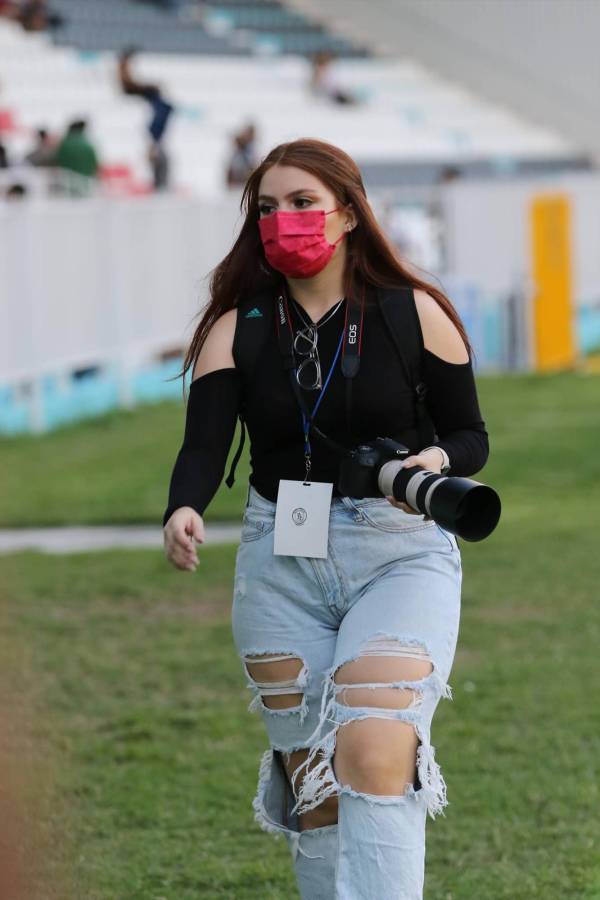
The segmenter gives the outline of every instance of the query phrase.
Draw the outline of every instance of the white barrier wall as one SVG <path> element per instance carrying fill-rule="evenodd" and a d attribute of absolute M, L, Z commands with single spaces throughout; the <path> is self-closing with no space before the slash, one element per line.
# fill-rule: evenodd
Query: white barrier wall
<path fill-rule="evenodd" d="M 206 275 L 230 249 L 239 217 L 239 198 L 231 195 L 216 203 L 183 198 L 152 196 L 135 200 L 53 200 L 49 202 L 20 201 L 0 206 L 0 383 L 10 383 L 68 369 L 112 361 L 130 365 L 180 344 L 191 337 L 197 314 L 207 296 Z"/>
<path fill-rule="evenodd" d="M 600 173 L 589 172 L 544 178 L 501 181 L 457 181 L 447 186 L 444 192 L 450 267 L 464 276 L 475 278 L 485 289 L 502 293 L 510 290 L 517 281 L 531 278 L 531 254 L 528 211 L 532 199 L 539 194 L 566 193 L 571 201 L 573 220 L 572 259 L 573 263 L 574 294 L 577 302 L 587 302 L 600 296 Z"/>
<path fill-rule="evenodd" d="M 0 205 L 0 386 L 93 365 L 115 362 L 132 368 L 164 351 L 183 345 L 190 339 L 207 295 L 207 275 L 229 250 L 240 222 L 238 193 L 213 201 L 171 196 L 151 196 L 130 200 L 96 198 L 88 200 L 17 201 Z M 492 182 L 453 182 L 440 191 L 447 229 L 447 278 L 473 283 L 483 297 L 505 298 L 517 292 L 529 297 L 533 288 L 528 211 L 532 198 L 543 191 L 567 193 L 572 203 L 573 241 L 572 247 L 574 296 L 577 303 L 600 306 L 600 175 L 582 174 L 544 180 Z"/>
<path fill-rule="evenodd" d="M 533 274 L 533 250 L 530 214 L 533 198 L 543 195 L 563 194 L 568 198 L 571 214 L 571 234 L 570 249 L 574 315 L 579 307 L 600 312 L 600 174 L 592 172 L 570 174 L 545 178 L 500 181 L 494 182 L 457 181 L 447 186 L 443 193 L 443 204 L 446 227 L 448 269 L 478 283 L 483 295 L 508 297 L 517 294 L 522 296 L 523 330 L 531 329 L 530 308 L 535 289 Z M 527 366 L 532 364 L 530 358 L 523 361 Z"/>

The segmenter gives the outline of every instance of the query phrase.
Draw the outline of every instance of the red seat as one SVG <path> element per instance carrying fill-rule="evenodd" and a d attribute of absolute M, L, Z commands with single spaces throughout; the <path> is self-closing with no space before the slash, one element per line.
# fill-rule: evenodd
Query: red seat
<path fill-rule="evenodd" d="M 152 186 L 144 182 L 140 182 L 127 164 L 104 164 L 99 167 L 99 178 L 107 189 L 112 193 L 128 196 L 133 196 L 152 192 Z"/>
<path fill-rule="evenodd" d="M 0 109 L 0 132 L 15 132 L 19 131 L 19 127 L 14 112 L 10 109 Z"/>

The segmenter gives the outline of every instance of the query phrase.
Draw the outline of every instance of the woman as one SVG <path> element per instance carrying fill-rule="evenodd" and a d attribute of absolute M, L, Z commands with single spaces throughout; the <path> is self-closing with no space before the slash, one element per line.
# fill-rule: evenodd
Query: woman
<path fill-rule="evenodd" d="M 254 808 L 262 829 L 287 837 L 302 900 L 421 898 L 423 889 L 426 815 L 435 816 L 446 804 L 445 786 L 430 740 L 430 723 L 440 697 L 450 697 L 449 677 L 456 646 L 460 613 L 461 557 L 455 536 L 393 496 L 346 497 L 337 488 L 340 460 L 334 445 L 349 448 L 384 435 L 410 447 L 404 465 L 471 476 L 483 466 L 488 456 L 487 434 L 479 410 L 467 335 L 451 303 L 440 291 L 415 277 L 395 256 L 373 217 L 357 165 L 342 151 L 321 141 L 303 139 L 276 147 L 249 177 L 241 202 L 246 215 L 234 247 L 213 273 L 210 301 L 184 360 L 184 372 L 194 365 L 183 443 L 171 477 L 169 504 L 163 519 L 166 555 L 177 568 L 194 571 L 199 561 L 193 541 L 204 542 L 203 513 L 219 486 L 241 405 L 250 434 L 252 471 L 236 563 L 232 618 L 234 640 L 253 699 L 249 708 L 261 711 L 271 745 L 262 759 Z M 427 405 L 433 426 L 428 447 L 418 441 L 412 390 L 376 299 L 382 289 L 399 289 L 397 302 L 407 303 L 421 344 Z M 240 365 L 251 321 L 259 320 L 276 303 L 275 324 L 258 350 L 252 370 Z M 339 363 L 342 341 L 360 355 L 348 407 L 347 382 Z M 299 534 L 314 492 L 318 521 L 312 530 Z M 289 328 L 294 367 L 286 371 L 281 354 Z M 359 311 L 359 339 L 352 342 L 350 323 Z"/>

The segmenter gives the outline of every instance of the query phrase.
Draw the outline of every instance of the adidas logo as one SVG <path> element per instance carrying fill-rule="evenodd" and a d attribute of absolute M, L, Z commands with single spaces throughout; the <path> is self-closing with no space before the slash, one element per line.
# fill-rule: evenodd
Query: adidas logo
<path fill-rule="evenodd" d="M 256 307 L 255 307 L 249 311 L 246 315 L 245 318 L 259 317 L 263 316 L 262 312 Z"/>

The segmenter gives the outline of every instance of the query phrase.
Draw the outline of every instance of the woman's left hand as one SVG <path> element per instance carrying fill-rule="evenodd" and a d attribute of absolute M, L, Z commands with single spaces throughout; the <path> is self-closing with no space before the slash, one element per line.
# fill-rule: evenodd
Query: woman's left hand
<path fill-rule="evenodd" d="M 442 454 L 435 449 L 429 449 L 420 454 L 407 457 L 403 462 L 403 467 L 420 466 L 439 475 L 443 462 Z M 406 503 L 396 500 L 392 495 L 387 495 L 386 498 L 392 505 L 408 513 L 412 514 L 423 515 L 419 511 L 414 509 Z M 432 517 L 425 515 L 425 519 L 429 519 Z"/>

